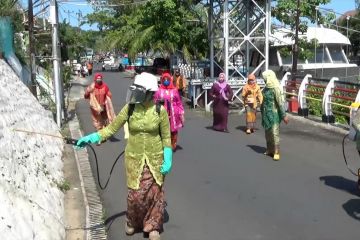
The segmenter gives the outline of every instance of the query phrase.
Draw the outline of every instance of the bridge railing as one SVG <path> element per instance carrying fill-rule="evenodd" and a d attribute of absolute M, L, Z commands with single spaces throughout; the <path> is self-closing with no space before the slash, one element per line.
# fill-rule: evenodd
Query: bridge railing
<path fill-rule="evenodd" d="M 280 82 L 282 88 L 283 88 L 285 99 L 285 109 L 294 111 L 294 105 L 298 105 L 298 114 L 302 116 L 307 117 L 309 113 L 313 113 L 315 111 L 321 111 L 322 122 L 331 123 L 335 123 L 335 117 L 342 118 L 351 125 L 353 115 L 353 111 L 358 110 L 351 107 L 353 103 L 360 103 L 360 84 L 342 81 L 335 77 L 328 79 L 314 78 L 309 74 L 300 78 L 299 76 L 294 77 L 297 80 L 292 80 L 290 73 L 286 73 Z"/>

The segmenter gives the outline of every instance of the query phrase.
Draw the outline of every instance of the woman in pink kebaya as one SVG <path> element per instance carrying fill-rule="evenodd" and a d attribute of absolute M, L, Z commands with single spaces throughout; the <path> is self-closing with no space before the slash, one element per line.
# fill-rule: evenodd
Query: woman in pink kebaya
<path fill-rule="evenodd" d="M 178 132 L 184 125 L 184 110 L 181 98 L 176 87 L 173 85 L 173 81 L 172 76 L 168 73 L 163 73 L 161 77 L 161 84 L 159 90 L 155 93 L 154 98 L 155 102 L 161 102 L 167 111 L 169 117 L 171 133 L 171 141 L 173 150 L 175 151 L 177 146 Z"/>

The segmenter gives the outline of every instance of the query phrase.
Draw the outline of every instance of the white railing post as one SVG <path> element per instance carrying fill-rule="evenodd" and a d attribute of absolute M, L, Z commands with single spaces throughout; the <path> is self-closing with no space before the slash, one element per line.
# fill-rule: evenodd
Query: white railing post
<path fill-rule="evenodd" d="M 291 75 L 291 73 L 290 72 L 286 72 L 280 81 L 280 85 L 283 95 L 283 99 L 286 99 L 286 93 L 285 95 L 286 90 L 285 88 L 288 80 Z M 284 107 L 285 111 L 288 111 L 288 104 L 286 100 L 284 102 Z"/>
<path fill-rule="evenodd" d="M 307 74 L 303 79 L 299 87 L 298 94 L 299 116 L 300 115 L 306 117 L 308 116 L 308 110 L 306 96 L 306 90 L 307 86 L 309 83 L 309 78 L 313 77 L 311 76 L 313 75 Z"/>
<path fill-rule="evenodd" d="M 336 77 L 332 77 L 334 78 L 331 78 L 325 90 L 322 102 L 322 113 L 323 113 L 322 117 L 322 121 L 328 123 L 333 123 L 335 122 L 335 118 L 332 111 L 331 96 L 333 92 L 333 90 L 335 86 L 335 81 L 336 81 L 340 80 Z"/>

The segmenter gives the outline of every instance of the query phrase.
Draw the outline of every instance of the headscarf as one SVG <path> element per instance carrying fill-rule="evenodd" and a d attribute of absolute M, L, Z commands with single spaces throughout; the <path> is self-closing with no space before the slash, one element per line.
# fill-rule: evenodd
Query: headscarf
<path fill-rule="evenodd" d="M 255 89 L 257 85 L 256 80 L 256 76 L 252 73 L 248 75 L 248 81 L 246 85 L 249 87 L 254 89 L 254 87 Z M 250 81 L 254 81 L 254 84 L 250 84 Z"/>
<path fill-rule="evenodd" d="M 270 70 L 269 70 L 262 72 L 262 76 L 265 82 L 266 86 L 266 88 L 274 89 L 275 93 L 276 91 L 280 96 L 281 97 L 281 101 L 285 101 L 283 93 L 283 89 L 282 89 L 274 71 Z"/>
<path fill-rule="evenodd" d="M 227 85 L 225 73 L 220 73 L 219 76 L 219 78 L 222 77 L 224 77 L 224 81 L 222 82 L 218 81 L 220 80 L 218 79 L 216 83 L 217 83 L 220 88 L 220 93 L 225 100 L 229 100 L 227 96 L 226 95 L 225 90 L 228 84 Z"/>
<path fill-rule="evenodd" d="M 168 73 L 163 73 L 160 79 L 161 80 L 161 84 L 160 88 L 165 89 L 173 89 L 175 88 L 173 84 L 173 77 Z M 166 86 L 162 83 L 166 80 L 164 79 L 169 79 L 170 83 L 168 86 Z"/>
<path fill-rule="evenodd" d="M 281 91 L 281 88 L 278 80 L 274 71 L 270 70 L 269 70 L 262 72 L 262 76 L 265 82 L 267 88 L 278 89 Z"/>
<path fill-rule="evenodd" d="M 95 73 L 94 77 L 93 79 L 95 84 L 95 88 L 99 89 L 103 87 L 105 85 L 103 81 L 103 75 L 100 73 Z M 98 79 L 101 79 L 102 81 L 103 82 L 99 84 L 99 82 L 98 84 L 96 80 Z"/>

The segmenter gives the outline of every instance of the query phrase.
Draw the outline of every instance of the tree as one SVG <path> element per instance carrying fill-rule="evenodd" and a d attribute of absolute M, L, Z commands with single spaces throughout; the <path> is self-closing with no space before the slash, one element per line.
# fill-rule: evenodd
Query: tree
<path fill-rule="evenodd" d="M 70 59 L 78 59 L 84 52 L 86 48 L 93 48 L 99 37 L 99 32 L 95 31 L 87 31 L 79 30 L 78 28 L 70 26 L 68 23 L 63 22 L 59 26 L 59 30 L 60 42 L 62 49 L 62 60 L 64 61 Z"/>
<path fill-rule="evenodd" d="M 298 38 L 298 32 L 304 33 L 307 31 L 308 23 L 316 23 L 321 24 L 327 21 L 334 16 L 329 15 L 325 15 L 318 11 L 317 12 L 317 7 L 320 5 L 329 3 L 332 0 L 278 0 L 277 5 L 274 9 L 272 14 L 280 21 L 289 26 L 294 33 L 289 34 L 295 41 L 292 50 L 293 58 L 293 62 L 292 75 L 294 76 L 297 71 L 297 63 L 298 57 L 307 58 L 309 53 L 307 50 L 309 46 L 307 42 Z M 316 44 L 316 40 L 314 43 Z"/>
<path fill-rule="evenodd" d="M 205 57 L 208 51 L 207 32 L 207 23 L 206 10 L 204 6 L 200 4 L 196 5 L 199 1 L 188 1 L 184 0 L 180 1 L 172 0 L 153 0 L 141 5 L 120 7 L 105 11 L 89 16 L 90 23 L 97 22 L 103 31 L 106 30 L 105 36 L 103 40 L 103 45 L 109 49 L 118 48 L 128 52 L 133 59 L 138 53 L 151 51 L 156 52 L 160 52 L 164 55 L 171 54 L 179 50 L 183 52 L 189 57 Z M 116 4 L 116 1 L 111 2 Z"/>
<path fill-rule="evenodd" d="M 21 32 L 25 30 L 24 25 L 22 22 L 22 16 L 23 16 L 18 4 L 18 0 L 0 0 L 0 18 L 3 17 L 9 17 L 11 20 L 13 28 L 14 33 L 16 33 Z M 22 50 L 21 43 L 22 39 L 17 35 L 14 35 L 14 48 L 16 56 L 17 56 L 21 63 L 25 64 L 26 62 L 25 52 Z"/>

